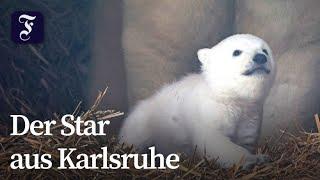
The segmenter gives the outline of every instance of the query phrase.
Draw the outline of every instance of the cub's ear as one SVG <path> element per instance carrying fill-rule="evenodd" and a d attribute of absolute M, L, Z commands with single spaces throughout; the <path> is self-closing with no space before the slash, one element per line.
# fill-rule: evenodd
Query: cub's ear
<path fill-rule="evenodd" d="M 206 48 L 198 50 L 197 54 L 198 58 L 202 64 L 206 64 L 209 59 L 209 54 L 210 56 L 211 49 Z"/>

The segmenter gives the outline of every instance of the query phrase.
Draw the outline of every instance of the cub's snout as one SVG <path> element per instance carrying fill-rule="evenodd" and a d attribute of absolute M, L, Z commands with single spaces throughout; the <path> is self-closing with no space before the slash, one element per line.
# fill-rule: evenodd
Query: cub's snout
<path fill-rule="evenodd" d="M 266 63 L 267 61 L 267 57 L 263 54 L 259 53 L 255 55 L 253 59 L 254 62 L 260 65 L 262 65 Z"/>

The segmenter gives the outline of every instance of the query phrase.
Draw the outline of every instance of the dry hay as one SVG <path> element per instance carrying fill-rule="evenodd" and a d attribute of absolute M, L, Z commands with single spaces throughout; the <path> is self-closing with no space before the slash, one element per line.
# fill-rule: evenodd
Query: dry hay
<path fill-rule="evenodd" d="M 57 170 L 59 159 L 57 148 L 62 147 L 75 147 L 80 151 L 89 155 L 101 152 L 101 147 L 108 146 L 108 153 L 115 153 L 119 154 L 130 153 L 134 151 L 132 147 L 122 144 L 118 144 L 116 138 L 109 138 L 107 142 L 99 138 L 107 139 L 105 137 L 83 136 L 77 136 L 75 135 L 67 137 L 61 135 L 60 130 L 63 126 L 58 123 L 52 129 L 53 136 L 34 136 L 30 134 L 25 136 L 0 137 L 0 174 L 7 179 L 62 179 L 106 179 L 104 178 L 119 179 L 137 178 L 146 179 L 225 179 L 295 179 L 299 178 L 316 179 L 320 178 L 320 133 L 309 133 L 303 132 L 298 137 L 283 130 L 279 138 L 271 143 L 269 140 L 257 150 L 261 153 L 266 153 L 271 156 L 272 162 L 256 166 L 249 171 L 241 170 L 240 163 L 228 169 L 224 169 L 218 166 L 215 160 L 209 160 L 205 158 L 199 158 L 195 156 L 189 157 L 182 155 L 180 166 L 177 170 L 136 170 L 136 169 L 122 170 Z M 48 153 L 52 155 L 53 168 L 49 170 L 14 170 L 10 169 L 10 156 L 15 153 Z M 97 107 L 106 91 L 100 94 L 92 108 L 86 112 L 81 114 L 83 120 L 94 119 L 110 119 L 122 115 L 122 113 L 111 111 L 98 111 Z M 320 121 L 316 114 L 316 122 L 320 131 Z M 133 162 L 129 161 L 129 166 L 133 168 Z M 74 114 L 79 114 L 77 107 Z M 55 119 L 60 119 L 56 114 Z M 101 159 L 98 164 L 102 164 Z"/>

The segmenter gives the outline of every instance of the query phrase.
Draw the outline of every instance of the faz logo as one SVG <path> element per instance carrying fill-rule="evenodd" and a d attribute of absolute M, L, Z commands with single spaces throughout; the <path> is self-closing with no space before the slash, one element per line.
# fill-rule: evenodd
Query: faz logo
<path fill-rule="evenodd" d="M 15 11 L 11 16 L 11 38 L 14 42 L 19 43 L 39 43 L 43 41 L 44 37 L 44 23 L 43 16 L 40 12 L 28 11 Z"/>

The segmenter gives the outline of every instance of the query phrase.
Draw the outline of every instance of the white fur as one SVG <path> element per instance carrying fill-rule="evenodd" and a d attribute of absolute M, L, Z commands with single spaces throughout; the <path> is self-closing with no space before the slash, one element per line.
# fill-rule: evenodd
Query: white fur
<path fill-rule="evenodd" d="M 268 94 L 273 82 L 275 74 L 275 65 L 272 56 L 272 52 L 266 43 L 261 39 L 252 35 L 244 34 L 240 34 L 229 37 L 210 49 L 202 49 L 198 51 L 198 57 L 202 64 L 202 73 L 198 74 L 190 74 L 179 81 L 164 87 L 151 97 L 138 103 L 126 119 L 120 134 L 121 140 L 134 145 L 141 151 L 154 144 L 158 151 L 166 154 L 178 151 L 183 151 L 191 154 L 197 144 L 201 154 L 205 151 L 208 156 L 213 157 L 219 157 L 219 162 L 228 166 L 238 162 L 244 155 L 248 163 L 256 163 L 261 157 L 250 153 L 255 144 L 260 133 L 260 129 L 263 103 Z M 252 60 L 255 54 L 262 53 L 262 49 L 268 50 L 268 61 L 264 66 L 270 70 L 269 74 L 258 72 L 248 76 L 243 75 L 242 73 L 255 65 Z M 242 55 L 235 57 L 233 55 L 233 51 L 237 49 L 242 50 Z"/>

